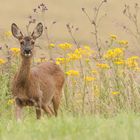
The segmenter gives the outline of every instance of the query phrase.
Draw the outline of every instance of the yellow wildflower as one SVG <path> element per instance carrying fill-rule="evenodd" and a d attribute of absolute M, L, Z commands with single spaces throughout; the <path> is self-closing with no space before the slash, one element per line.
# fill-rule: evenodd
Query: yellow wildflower
<path fill-rule="evenodd" d="M 74 70 L 70 70 L 66 72 L 66 75 L 71 76 L 78 76 L 79 75 L 79 71 Z"/>
<path fill-rule="evenodd" d="M 116 40 L 117 39 L 117 35 L 111 34 L 110 36 L 112 40 Z"/>
<path fill-rule="evenodd" d="M 55 62 L 57 63 L 55 64 L 60 65 L 60 62 L 58 61 Z"/>
<path fill-rule="evenodd" d="M 85 79 L 88 83 L 89 82 L 96 80 L 95 78 L 90 76 L 86 76 Z"/>
<path fill-rule="evenodd" d="M 88 46 L 84 46 L 84 48 L 79 48 L 79 50 L 81 54 L 81 55 L 89 57 L 90 56 L 95 52 Z"/>
<path fill-rule="evenodd" d="M 12 32 L 10 31 L 6 31 L 5 34 L 6 37 L 11 37 L 12 36 Z"/>
<path fill-rule="evenodd" d="M 91 54 L 95 52 L 91 49 L 91 47 L 86 45 L 85 47 L 84 45 L 84 50 L 85 50 L 91 53 Z"/>
<path fill-rule="evenodd" d="M 5 63 L 6 61 L 4 59 L 0 59 L 0 65 Z"/>
<path fill-rule="evenodd" d="M 72 53 L 68 53 L 67 55 L 70 60 L 78 60 L 82 58 L 82 56 L 84 56 L 88 57 L 92 55 L 93 51 L 94 50 L 91 50 L 89 46 L 84 46 L 84 48 L 82 48 L 74 49 L 76 50 Z"/>
<path fill-rule="evenodd" d="M 114 64 L 119 65 L 124 65 L 125 64 L 125 60 L 121 59 L 116 59 L 114 62 Z"/>
<path fill-rule="evenodd" d="M 72 44 L 68 43 L 63 43 L 65 44 L 60 44 L 57 46 L 63 50 L 71 49 L 72 48 Z"/>
<path fill-rule="evenodd" d="M 55 46 L 56 45 L 52 43 L 50 44 L 49 45 L 50 48 L 54 48 Z"/>
<path fill-rule="evenodd" d="M 78 60 L 82 57 L 81 54 L 75 53 L 68 53 L 67 55 L 70 60 Z"/>
<path fill-rule="evenodd" d="M 88 63 L 91 61 L 89 60 L 91 59 L 87 58 L 84 60 Z"/>
<path fill-rule="evenodd" d="M 129 42 L 125 40 L 121 40 L 117 42 L 121 45 L 127 45 L 128 43 Z"/>
<path fill-rule="evenodd" d="M 95 51 L 91 50 L 92 49 L 88 46 L 84 46 L 84 48 L 79 48 L 74 51 L 74 54 L 88 57 L 92 55 L 94 52 Z"/>
<path fill-rule="evenodd" d="M 135 60 L 139 59 L 139 56 L 131 56 L 131 60 Z M 129 57 L 129 59 L 130 59 L 130 58 Z"/>
<path fill-rule="evenodd" d="M 15 55 L 19 54 L 20 50 L 19 48 L 10 48 L 10 51 L 13 52 L 14 56 Z"/>
<path fill-rule="evenodd" d="M 97 70 L 92 70 L 93 75 L 94 74 L 98 74 Z"/>
<path fill-rule="evenodd" d="M 14 99 L 9 99 L 7 103 L 9 105 L 13 104 L 14 103 Z"/>
<path fill-rule="evenodd" d="M 113 91 L 112 94 L 115 95 L 117 95 L 121 93 L 117 91 Z"/>
<path fill-rule="evenodd" d="M 79 48 L 75 50 L 74 53 L 75 54 L 81 56 L 83 55 L 83 51 L 82 48 Z"/>
<path fill-rule="evenodd" d="M 85 45 L 84 48 L 85 49 L 87 49 L 88 51 L 92 51 L 91 50 L 90 46 Z"/>
<path fill-rule="evenodd" d="M 138 57 L 134 56 L 131 57 L 126 60 L 126 65 L 130 68 L 137 68 L 138 66 L 138 62 L 137 61 Z"/>
<path fill-rule="evenodd" d="M 60 65 L 58 64 L 64 64 L 69 62 L 69 59 L 67 58 L 56 58 L 56 64 Z"/>
<path fill-rule="evenodd" d="M 123 56 L 124 52 L 124 49 L 122 48 L 116 48 L 108 50 L 104 56 L 104 58 L 109 59 L 110 59 Z"/>
<path fill-rule="evenodd" d="M 103 63 L 99 63 L 95 65 L 98 67 L 104 69 L 109 69 L 110 68 L 108 64 Z"/>
<path fill-rule="evenodd" d="M 140 72 L 140 67 L 136 67 L 135 69 L 134 67 L 134 70 Z"/>
<path fill-rule="evenodd" d="M 123 54 L 124 50 L 123 48 L 115 48 L 114 51 L 114 53 L 118 55 Z"/>
<path fill-rule="evenodd" d="M 113 50 L 108 50 L 106 54 L 104 56 L 104 58 L 110 59 L 108 58 L 114 58 L 115 57 L 114 54 Z"/>
<path fill-rule="evenodd" d="M 121 65 L 125 64 L 124 61 L 115 61 L 114 63 L 117 65 Z"/>

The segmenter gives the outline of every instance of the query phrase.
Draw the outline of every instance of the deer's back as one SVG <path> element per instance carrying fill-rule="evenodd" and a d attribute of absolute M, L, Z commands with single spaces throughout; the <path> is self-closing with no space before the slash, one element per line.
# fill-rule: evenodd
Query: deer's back
<path fill-rule="evenodd" d="M 64 81 L 64 74 L 60 67 L 53 62 L 45 62 L 43 63 L 42 63 L 38 65 L 37 66 L 32 68 L 31 73 L 34 75 L 36 75 L 40 78 L 45 82 L 47 78 L 49 81 L 52 80 L 56 83 L 60 83 Z"/>

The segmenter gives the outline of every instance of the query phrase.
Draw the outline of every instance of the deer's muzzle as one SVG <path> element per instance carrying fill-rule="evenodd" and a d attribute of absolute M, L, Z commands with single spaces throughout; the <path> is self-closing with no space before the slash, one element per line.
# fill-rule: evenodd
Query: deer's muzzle
<path fill-rule="evenodd" d="M 23 52 L 24 56 L 29 57 L 31 56 L 32 52 L 33 51 L 29 48 L 25 48 Z"/>

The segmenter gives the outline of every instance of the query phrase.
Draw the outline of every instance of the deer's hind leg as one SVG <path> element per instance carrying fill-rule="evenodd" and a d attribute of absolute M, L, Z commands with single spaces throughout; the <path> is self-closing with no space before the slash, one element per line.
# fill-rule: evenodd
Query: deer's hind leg
<path fill-rule="evenodd" d="M 43 109 L 46 114 L 47 112 L 47 114 L 50 118 L 53 114 L 54 116 L 54 113 L 50 106 L 44 105 L 42 105 L 42 109 Z"/>
<path fill-rule="evenodd" d="M 55 116 L 59 115 L 58 114 L 58 110 L 60 105 L 61 95 L 61 91 L 56 91 L 56 92 L 52 100 L 53 104 L 54 112 L 55 112 Z"/>

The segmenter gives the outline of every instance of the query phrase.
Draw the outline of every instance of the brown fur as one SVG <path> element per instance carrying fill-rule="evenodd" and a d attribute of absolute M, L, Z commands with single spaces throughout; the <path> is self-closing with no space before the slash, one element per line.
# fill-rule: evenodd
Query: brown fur
<path fill-rule="evenodd" d="M 30 67 L 31 63 L 31 59 L 29 58 L 23 58 L 21 66 L 18 73 L 16 75 L 14 79 L 13 84 L 12 92 L 15 98 L 16 104 L 19 107 L 17 108 L 21 108 L 24 106 L 34 106 L 37 108 L 42 108 L 43 110 L 51 115 L 52 111 L 48 108 L 48 106 L 52 100 L 53 102 L 55 114 L 56 116 L 57 114 L 58 108 L 60 103 L 60 99 L 62 87 L 64 82 L 64 75 L 58 65 L 57 65 L 53 62 L 46 62 L 39 65 L 38 66 L 31 69 Z M 37 115 L 37 118 L 40 118 L 40 115 Z"/>
<path fill-rule="evenodd" d="M 33 106 L 36 108 L 36 112 L 37 118 L 38 120 L 41 116 L 41 111 L 42 109 L 51 116 L 53 113 L 53 111 L 49 106 L 50 103 L 53 102 L 54 111 L 56 116 L 57 116 L 57 114 L 60 102 L 62 88 L 64 83 L 64 74 L 63 72 L 58 65 L 55 64 L 55 62 L 48 62 L 42 63 L 38 65 L 35 67 L 31 68 L 31 61 L 32 57 L 26 57 L 23 55 L 24 47 L 22 47 L 23 51 L 21 51 L 22 60 L 20 68 L 16 75 L 15 75 L 12 86 L 12 93 L 15 99 L 15 104 L 16 115 L 17 119 L 20 119 L 22 115 L 22 108 L 25 106 Z M 24 38 L 25 42 L 26 44 L 26 40 Z M 15 33 L 12 34 L 16 35 Z M 21 40 L 21 39 L 22 38 L 18 39 Z"/>

